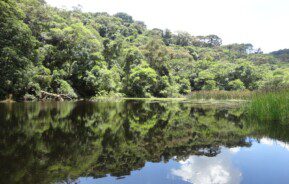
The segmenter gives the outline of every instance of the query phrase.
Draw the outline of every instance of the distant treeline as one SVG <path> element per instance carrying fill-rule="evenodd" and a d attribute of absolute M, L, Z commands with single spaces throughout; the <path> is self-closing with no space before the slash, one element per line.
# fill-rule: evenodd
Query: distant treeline
<path fill-rule="evenodd" d="M 29 100 L 41 98 L 41 90 L 50 93 L 69 95 L 70 98 L 89 98 L 99 96 L 155 97 L 174 97 L 187 94 L 191 91 L 208 90 L 251 90 L 286 85 L 289 81 L 289 71 L 288 67 L 289 53 L 288 49 L 274 52 L 270 54 L 263 54 L 261 49 L 254 49 L 252 44 L 240 44 L 222 45 L 222 39 L 216 35 L 198 36 L 193 36 L 186 32 L 180 32 L 174 33 L 169 30 L 153 29 L 147 29 L 143 22 L 134 20 L 131 16 L 125 13 L 118 13 L 112 16 L 106 13 L 85 13 L 76 7 L 73 11 L 62 10 L 49 6 L 42 0 L 0 0 L 0 7 L 0 99 L 6 99 L 10 93 L 14 99 L 25 99 Z"/>

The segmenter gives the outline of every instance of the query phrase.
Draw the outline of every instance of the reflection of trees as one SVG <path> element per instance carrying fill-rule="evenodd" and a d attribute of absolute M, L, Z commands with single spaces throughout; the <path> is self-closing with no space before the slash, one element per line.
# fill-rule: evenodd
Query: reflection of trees
<path fill-rule="evenodd" d="M 247 119 L 245 124 L 244 122 L 244 127 L 249 130 L 251 130 L 253 136 L 257 138 L 269 137 L 269 138 L 280 141 L 289 143 L 289 133 L 288 135 L 289 129 L 289 125 L 285 123 L 275 122 L 259 122 L 254 120 L 248 119 Z"/>
<path fill-rule="evenodd" d="M 220 145 L 233 146 L 249 146 L 244 140 L 249 130 L 243 129 L 242 116 L 242 111 L 234 109 L 204 108 L 198 108 L 182 103 L 162 103 L 134 101 L 127 101 L 118 103 L 91 103 L 87 102 L 71 103 L 18 103 L 11 105 L 0 104 L 0 147 L 0 169 L 1 177 L 0 182 L 11 183 L 21 182 L 26 183 L 47 183 L 75 179 L 81 176 L 103 177 L 107 174 L 118 176 L 128 175 L 133 170 L 143 167 L 146 161 L 158 162 L 162 160 L 167 161 L 176 155 L 178 159 L 187 158 L 191 154 L 213 156 L 220 153 Z"/>

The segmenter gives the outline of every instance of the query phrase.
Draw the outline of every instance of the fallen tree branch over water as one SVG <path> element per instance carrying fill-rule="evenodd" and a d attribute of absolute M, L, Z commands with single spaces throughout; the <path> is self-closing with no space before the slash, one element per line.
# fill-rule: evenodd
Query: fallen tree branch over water
<path fill-rule="evenodd" d="M 40 99 L 42 100 L 51 99 L 58 101 L 71 100 L 74 98 L 72 97 L 68 94 L 57 94 L 44 91 L 41 91 Z"/>

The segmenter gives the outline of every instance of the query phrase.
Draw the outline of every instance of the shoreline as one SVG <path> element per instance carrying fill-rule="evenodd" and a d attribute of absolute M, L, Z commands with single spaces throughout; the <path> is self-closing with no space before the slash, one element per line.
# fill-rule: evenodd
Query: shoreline
<path fill-rule="evenodd" d="M 183 97 L 181 98 L 132 98 L 127 97 L 121 98 L 101 97 L 100 98 L 90 99 L 85 99 L 65 100 L 61 101 L 55 100 L 37 100 L 29 101 L 25 100 L 17 101 L 8 99 L 0 101 L 0 103 L 19 103 L 26 102 L 24 103 L 35 102 L 99 102 L 104 101 L 102 102 L 125 101 L 133 100 L 140 101 L 158 101 L 163 102 L 170 101 L 181 102 L 179 101 L 198 103 L 210 103 L 212 104 L 230 102 L 247 102 L 251 100 L 241 99 L 213 99 L 215 98 L 209 99 L 192 99 Z"/>

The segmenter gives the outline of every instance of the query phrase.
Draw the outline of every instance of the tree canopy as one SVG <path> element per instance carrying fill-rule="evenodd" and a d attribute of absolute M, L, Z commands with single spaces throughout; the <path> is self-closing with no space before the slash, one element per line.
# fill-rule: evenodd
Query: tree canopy
<path fill-rule="evenodd" d="M 156 28 L 151 30 L 146 28 L 145 22 L 135 20 L 129 15 L 123 12 L 112 15 L 105 13 L 92 13 L 82 12 L 80 7 L 70 11 L 51 7 L 41 0 L 1 0 L 0 5 L 1 14 L 0 21 L 0 100 L 11 94 L 17 99 L 22 99 L 31 95 L 38 99 L 42 90 L 53 93 L 61 93 L 68 94 L 74 98 L 89 98 L 104 95 L 118 95 L 130 97 L 174 97 L 185 95 L 194 90 L 254 90 L 262 88 L 267 88 L 274 84 L 282 85 L 289 83 L 287 66 L 288 62 L 288 49 L 277 51 L 264 55 L 260 49 L 255 49 L 251 43 L 222 45 L 222 39 L 216 35 L 194 36 L 187 32 L 173 32 L 168 29 L 164 30 Z"/>

